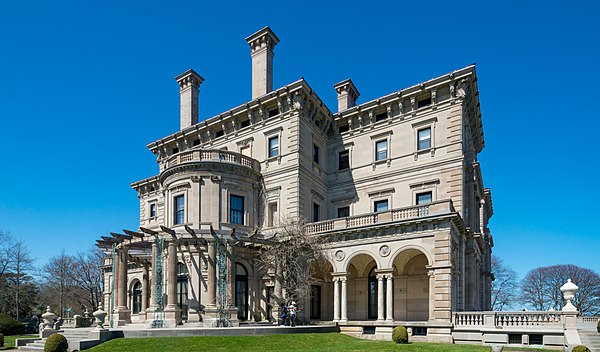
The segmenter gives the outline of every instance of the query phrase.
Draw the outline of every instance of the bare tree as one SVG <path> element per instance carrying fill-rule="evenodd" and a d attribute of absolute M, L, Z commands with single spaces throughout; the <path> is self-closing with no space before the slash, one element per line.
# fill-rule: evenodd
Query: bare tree
<path fill-rule="evenodd" d="M 600 276 L 592 270 L 569 264 L 566 265 L 557 265 L 537 268 L 530 271 L 523 280 L 521 284 L 522 290 L 522 301 L 526 304 L 538 310 L 546 310 L 551 308 L 557 310 L 561 310 L 565 303 L 560 288 L 570 278 L 579 288 L 572 303 L 579 310 L 582 315 L 598 314 L 600 311 Z"/>
<path fill-rule="evenodd" d="M 492 309 L 500 311 L 513 306 L 517 298 L 518 278 L 515 271 L 504 263 L 502 259 L 492 254 L 491 263 L 491 270 L 494 276 L 494 280 L 492 283 Z"/>
<path fill-rule="evenodd" d="M 318 265 L 325 262 L 324 237 L 306 234 L 305 222 L 292 219 L 281 220 L 275 236 L 271 239 L 271 243 L 262 247 L 257 258 L 257 265 L 262 274 L 268 274 L 273 275 L 276 283 L 275 295 L 280 301 L 295 300 L 310 295 L 310 288 L 316 281 L 311 272 L 311 266 Z"/>
<path fill-rule="evenodd" d="M 21 303 L 23 284 L 31 283 L 32 279 L 27 273 L 33 270 L 33 260 L 30 255 L 26 245 L 23 241 L 15 241 L 12 246 L 11 255 L 12 259 L 9 267 L 12 273 L 10 281 L 12 281 L 15 301 L 15 315 L 17 320 L 19 320 L 21 313 Z M 32 293 L 30 292 L 25 292 L 26 296 Z"/>
<path fill-rule="evenodd" d="M 91 307 L 93 311 L 99 304 L 102 297 L 102 280 L 103 278 L 100 266 L 102 265 L 103 253 L 98 247 L 91 247 L 88 251 L 78 253 L 75 259 L 75 263 L 76 268 L 73 272 L 73 278 L 76 283 L 82 290 L 85 294 L 80 300 L 80 305 Z"/>
<path fill-rule="evenodd" d="M 33 262 L 26 245 L 23 241 L 18 241 L 8 231 L 0 231 L 0 311 L 8 313 L 18 320 L 30 313 L 35 305 L 35 299 L 38 291 L 37 286 L 29 274 L 33 269 Z"/>
<path fill-rule="evenodd" d="M 64 249 L 60 255 L 50 258 L 49 262 L 42 267 L 41 271 L 41 275 L 45 282 L 46 289 L 43 294 L 47 304 L 53 304 L 59 307 L 60 317 L 64 312 L 66 307 L 71 305 L 76 301 L 75 296 L 75 292 L 78 288 L 73 276 L 73 272 L 76 268 L 75 260 L 72 256 L 65 254 Z"/>

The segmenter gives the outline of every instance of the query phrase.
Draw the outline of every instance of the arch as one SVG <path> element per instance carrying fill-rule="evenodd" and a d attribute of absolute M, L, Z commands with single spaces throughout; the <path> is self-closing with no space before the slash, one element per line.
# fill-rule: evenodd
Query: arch
<path fill-rule="evenodd" d="M 398 320 L 411 321 L 425 321 L 429 319 L 430 290 L 432 289 L 429 284 L 428 268 L 432 263 L 425 250 L 417 246 L 406 246 L 395 252 L 392 263 L 394 270 L 394 283 L 393 287 L 394 305 L 394 318 Z"/>
<path fill-rule="evenodd" d="M 381 268 L 381 264 L 377 261 L 377 256 L 370 252 L 362 250 L 353 253 L 349 256 L 345 263 L 344 267 L 344 271 L 347 272 L 350 270 L 350 265 L 353 264 L 357 270 L 357 274 L 360 276 L 365 276 L 368 274 L 367 267 L 373 260 L 377 269 Z"/>
<path fill-rule="evenodd" d="M 389 266 L 394 266 L 396 263 L 396 261 L 400 255 L 401 254 L 406 251 L 413 250 L 419 251 L 421 255 L 422 253 L 427 259 L 428 265 L 433 265 L 433 259 L 431 253 L 424 248 L 424 247 L 417 245 L 412 244 L 410 245 L 403 246 L 399 248 L 390 255 L 391 260 L 392 258 L 391 265 Z M 414 253 L 414 251 L 412 251 L 408 253 Z"/>
<path fill-rule="evenodd" d="M 132 314 L 139 314 L 142 310 L 142 302 L 143 288 L 142 283 L 138 280 L 136 279 L 132 284 L 132 290 L 131 288 L 132 296 Z"/>
<path fill-rule="evenodd" d="M 369 273 L 375 272 L 375 270 L 381 268 L 377 258 L 374 254 L 367 251 L 356 251 L 347 260 L 346 268 L 347 276 L 345 285 L 347 293 L 346 301 L 347 311 L 347 318 L 350 320 L 366 320 L 370 319 L 369 313 L 372 309 L 369 305 L 369 291 L 372 287 L 369 277 Z M 377 307 L 374 311 L 377 312 Z"/>
<path fill-rule="evenodd" d="M 333 276 L 334 266 L 329 260 L 325 259 L 321 261 L 311 263 L 309 270 L 312 283 L 310 289 L 309 296 L 306 301 L 305 309 L 307 318 L 314 320 L 333 320 L 333 306 L 330 304 L 333 300 Z"/>

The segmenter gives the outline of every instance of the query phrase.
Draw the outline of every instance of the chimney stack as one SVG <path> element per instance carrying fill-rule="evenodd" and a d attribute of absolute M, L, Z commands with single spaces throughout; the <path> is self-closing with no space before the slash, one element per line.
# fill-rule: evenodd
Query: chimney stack
<path fill-rule="evenodd" d="M 278 37 L 274 34 L 272 30 L 267 26 L 246 38 L 246 40 L 251 47 L 252 69 L 252 100 L 270 92 L 273 90 L 273 64 L 274 48 L 279 41 Z"/>
<path fill-rule="evenodd" d="M 338 112 L 344 111 L 356 105 L 356 101 L 360 95 L 357 89 L 353 83 L 351 79 L 347 79 L 334 85 L 334 89 L 336 90 L 338 97 Z"/>
<path fill-rule="evenodd" d="M 199 88 L 204 79 L 192 69 L 189 69 L 175 78 L 180 87 L 180 131 L 195 124 L 198 122 L 198 112 Z"/>

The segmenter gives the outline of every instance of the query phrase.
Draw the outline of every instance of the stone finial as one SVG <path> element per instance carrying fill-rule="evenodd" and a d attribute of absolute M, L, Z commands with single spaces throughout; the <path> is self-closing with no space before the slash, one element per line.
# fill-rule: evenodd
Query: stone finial
<path fill-rule="evenodd" d="M 56 319 L 56 315 L 52 312 L 50 306 L 47 306 L 46 312 L 43 314 L 42 315 L 43 322 L 44 326 L 44 328 L 50 328 L 52 327 L 54 323 L 54 319 Z"/>
<path fill-rule="evenodd" d="M 563 308 L 562 310 L 565 311 L 577 311 L 577 309 L 572 303 L 573 298 L 574 300 L 575 295 L 579 288 L 579 287 L 572 283 L 571 279 L 568 279 L 567 282 L 560 289 L 563 294 L 564 298 L 567 302 Z"/>
<path fill-rule="evenodd" d="M 274 48 L 280 40 L 268 26 L 245 38 L 251 49 L 252 69 L 252 99 L 265 95 L 273 90 L 273 66 Z"/>
<path fill-rule="evenodd" d="M 199 102 L 199 88 L 204 79 L 192 69 L 190 69 L 175 77 L 180 87 L 180 129 L 182 130 L 195 124 L 198 122 Z"/>
<path fill-rule="evenodd" d="M 102 303 L 100 303 L 97 310 L 91 314 L 95 317 L 95 321 L 97 328 L 102 330 L 104 329 L 103 325 L 105 321 L 105 318 L 107 314 L 102 308 Z"/>
<path fill-rule="evenodd" d="M 356 101 L 360 95 L 356 87 L 353 83 L 351 79 L 347 79 L 338 83 L 333 86 L 336 91 L 338 98 L 338 112 L 346 110 L 356 105 Z"/>

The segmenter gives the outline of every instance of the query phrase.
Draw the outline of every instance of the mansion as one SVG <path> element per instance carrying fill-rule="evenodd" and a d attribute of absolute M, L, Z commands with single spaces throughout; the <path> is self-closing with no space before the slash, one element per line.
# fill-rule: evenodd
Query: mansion
<path fill-rule="evenodd" d="M 315 276 L 315 283 L 306 297 L 298 297 L 299 319 L 307 323 L 336 322 L 342 331 L 372 334 L 389 333 L 394 325 L 410 326 L 412 335 L 438 341 L 451 341 L 452 312 L 491 310 L 491 252 L 493 241 L 487 224 L 493 213 L 491 193 L 484 185 L 477 156 L 484 144 L 476 71 L 474 64 L 364 103 L 358 103 L 359 91 L 350 78 L 333 85 L 339 105 L 332 112 L 303 78 L 273 90 L 274 49 L 280 40 L 268 26 L 246 38 L 252 53 L 252 100 L 199 122 L 200 88 L 204 78 L 191 69 L 175 77 L 180 89 L 180 130 L 147 145 L 157 158 L 158 174 L 131 184 L 140 199 L 140 228 L 104 236 L 96 244 L 108 253 L 104 268 L 104 303 L 113 327 L 139 323 L 147 327 L 220 326 L 225 318 L 230 325 L 276 320 L 276 299 L 282 295 L 275 275 L 257 270 L 258 247 L 267 246 L 282 223 L 294 219 L 306 221 L 304 229 L 310 236 L 329 236 L 325 246 L 327 263 L 316 270 L 305 268 Z"/>

